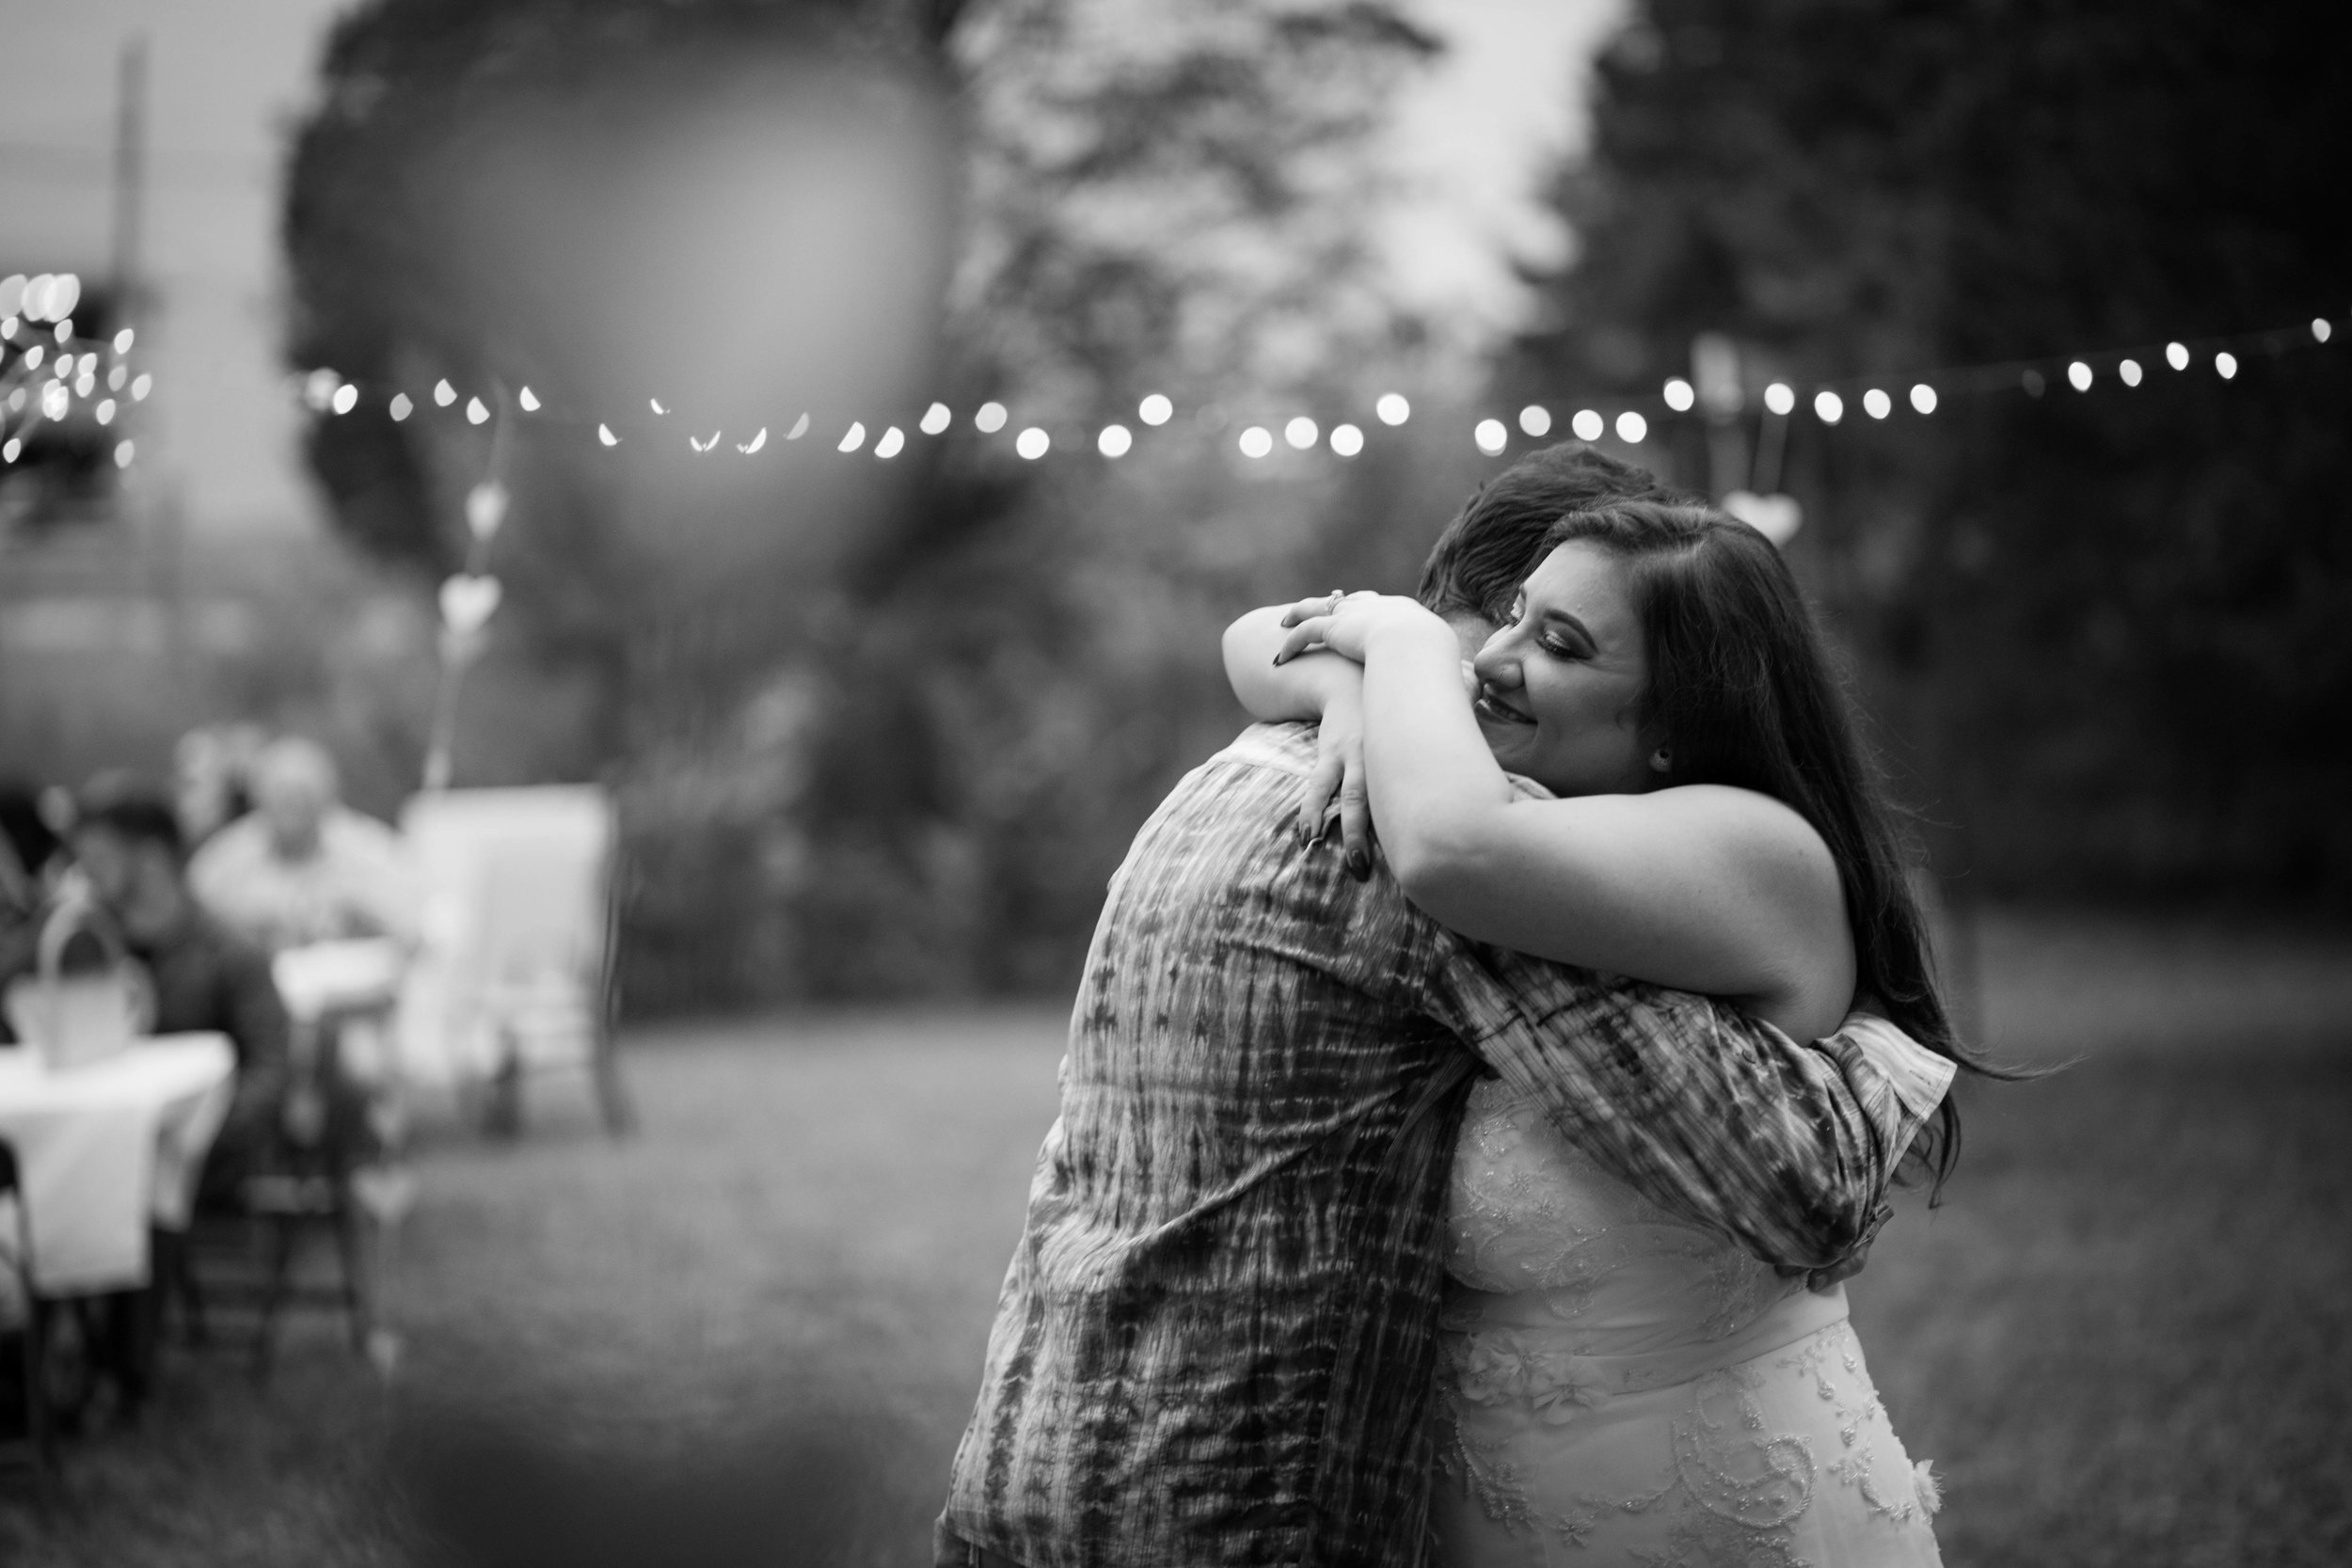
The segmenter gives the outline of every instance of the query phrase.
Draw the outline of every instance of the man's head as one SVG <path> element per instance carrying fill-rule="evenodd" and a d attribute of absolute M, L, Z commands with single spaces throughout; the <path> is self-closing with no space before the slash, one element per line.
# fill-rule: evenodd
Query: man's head
<path fill-rule="evenodd" d="M 1651 473 L 1580 443 L 1563 443 L 1534 451 L 1482 485 L 1442 531 L 1426 561 L 1417 595 L 1422 604 L 1455 626 L 1464 640 L 1466 655 L 1473 652 L 1509 608 L 1520 585 L 1544 553 L 1547 535 L 1561 517 L 1631 499 L 1682 504 L 1694 499 L 1661 483 Z"/>
<path fill-rule="evenodd" d="M 163 937 L 183 917 L 187 902 L 182 879 L 183 842 L 174 810 L 164 793 L 117 780 L 93 788 L 78 814 L 70 837 L 74 860 L 101 902 L 135 942 Z"/>
<path fill-rule="evenodd" d="M 286 861 L 307 860 L 318 852 L 323 823 L 339 800 L 340 784 L 332 758 L 317 743 L 299 736 L 286 736 L 266 746 L 253 762 L 251 788 L 256 811 L 266 828 L 274 854 Z"/>

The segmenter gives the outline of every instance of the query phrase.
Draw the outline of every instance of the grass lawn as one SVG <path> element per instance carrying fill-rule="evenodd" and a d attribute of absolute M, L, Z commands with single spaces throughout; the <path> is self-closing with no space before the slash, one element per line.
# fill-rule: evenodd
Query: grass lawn
<path fill-rule="evenodd" d="M 531 1134 L 507 1148 L 447 1132 L 422 1151 L 423 1196 L 397 1240 L 392 1305 L 407 1351 L 389 1386 L 343 1349 L 329 1321 L 296 1323 L 269 1389 L 252 1387 L 233 1360 L 176 1354 L 142 1426 L 96 1433 L 74 1447 L 66 1504 L 40 1513 L 21 1480 L 0 1480 L 0 1562 L 29 1565 L 489 1563 L 532 1565 L 921 1562 L 1039 1139 L 1053 1116 L 1061 1008 L 823 1016 L 641 1031 L 628 1059 L 645 1130 L 617 1147 L 595 1132 L 584 1097 L 551 1083 Z M 2336 1563 L 2352 1560 L 2352 964 L 2341 943 L 2010 920 L 1984 933 L 1982 1014 L 1996 1043 L 2020 1057 L 2088 1056 L 2056 1079 L 1970 1093 L 1967 1155 L 1942 1210 L 1905 1209 L 1851 1290 L 1858 1325 L 1899 1432 L 1947 1477 L 1939 1533 L 1950 1564 Z"/>

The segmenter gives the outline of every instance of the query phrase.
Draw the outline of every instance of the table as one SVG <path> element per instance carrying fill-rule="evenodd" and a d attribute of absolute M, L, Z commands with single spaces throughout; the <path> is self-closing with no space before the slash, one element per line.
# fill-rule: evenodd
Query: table
<path fill-rule="evenodd" d="M 0 1132 L 17 1151 L 35 1252 L 35 1285 L 45 1298 L 143 1289 L 150 1279 L 150 1227 L 179 1230 L 188 1225 L 198 1175 L 233 1097 L 235 1056 L 227 1036 L 209 1033 L 152 1037 L 104 1061 L 53 1073 L 28 1049 L 0 1049 Z"/>

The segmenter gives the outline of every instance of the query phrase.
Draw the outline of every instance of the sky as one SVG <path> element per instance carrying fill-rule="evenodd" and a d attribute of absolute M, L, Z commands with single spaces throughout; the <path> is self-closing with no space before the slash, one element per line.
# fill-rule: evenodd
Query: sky
<path fill-rule="evenodd" d="M 0 272 L 70 269 L 103 276 L 110 247 L 109 168 L 121 48 L 134 36 L 147 40 L 150 162 L 142 265 L 159 303 L 139 329 L 159 389 L 141 416 L 137 482 L 144 497 L 167 500 L 199 531 L 270 531 L 314 526 L 317 505 L 295 454 L 300 417 L 283 392 L 277 197 L 285 130 L 307 103 L 326 30 L 348 0 L 0 0 L 0 28 L 14 68 L 0 102 Z M 1557 260 L 1566 239 L 1533 198 L 1542 177 L 1581 135 L 1584 62 L 1623 13 L 1624 0 L 1403 0 L 1409 14 L 1449 44 L 1445 55 L 1400 99 L 1389 148 L 1406 190 L 1381 232 L 1401 293 L 1472 341 L 1512 325 L 1526 307 L 1509 259 Z"/>

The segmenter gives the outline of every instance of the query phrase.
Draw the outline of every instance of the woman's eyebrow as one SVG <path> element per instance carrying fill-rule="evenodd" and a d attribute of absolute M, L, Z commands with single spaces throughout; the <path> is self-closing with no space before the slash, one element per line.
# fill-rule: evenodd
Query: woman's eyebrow
<path fill-rule="evenodd" d="M 1554 608 L 1547 608 L 1540 612 L 1547 622 L 1563 622 L 1588 641 L 1597 646 L 1597 641 L 1585 623 L 1570 611 Z"/>

